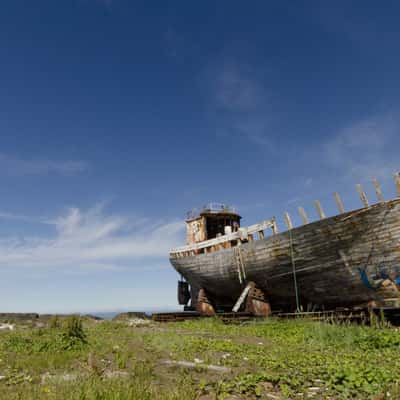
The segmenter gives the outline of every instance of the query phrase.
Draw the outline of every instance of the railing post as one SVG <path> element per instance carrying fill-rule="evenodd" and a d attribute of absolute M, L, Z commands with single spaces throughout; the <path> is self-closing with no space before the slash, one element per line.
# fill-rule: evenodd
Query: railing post
<path fill-rule="evenodd" d="M 298 207 L 298 211 L 302 219 L 303 223 L 304 224 L 308 224 L 308 218 L 305 211 L 303 207 Z"/>
<path fill-rule="evenodd" d="M 276 235 L 278 232 L 278 228 L 275 217 L 274 216 L 272 220 L 272 224 L 271 228 L 274 235 Z"/>
<path fill-rule="evenodd" d="M 287 212 L 286 211 L 284 215 L 286 224 L 289 230 L 293 229 L 293 226 L 289 213 Z"/>
<path fill-rule="evenodd" d="M 361 184 L 357 184 L 357 190 L 359 194 L 361 201 L 364 207 L 369 207 L 369 203 L 366 195 L 363 189 Z"/>
<path fill-rule="evenodd" d="M 398 197 L 400 197 L 400 173 L 396 173 L 395 175 L 394 173 L 394 176 L 397 192 Z"/>
<path fill-rule="evenodd" d="M 343 203 L 341 198 L 339 194 L 340 193 L 335 192 L 334 194 L 336 203 L 338 207 L 339 213 L 343 214 L 345 211 Z"/>
<path fill-rule="evenodd" d="M 374 177 L 373 182 L 378 199 L 378 200 L 380 203 L 384 203 L 384 201 L 385 201 L 381 190 L 380 185 L 377 179 L 375 178 Z"/>
<path fill-rule="evenodd" d="M 316 199 L 315 204 L 319 217 L 321 220 L 326 218 L 325 212 L 324 211 L 319 200 L 317 200 Z"/>

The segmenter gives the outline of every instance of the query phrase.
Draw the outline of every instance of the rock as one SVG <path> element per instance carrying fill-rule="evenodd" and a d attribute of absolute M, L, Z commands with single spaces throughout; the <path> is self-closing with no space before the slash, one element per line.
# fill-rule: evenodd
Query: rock
<path fill-rule="evenodd" d="M 118 370 L 116 371 L 106 370 L 103 375 L 105 378 L 110 379 L 123 378 L 127 378 L 131 375 L 126 371 L 122 371 Z"/>
<path fill-rule="evenodd" d="M 166 360 L 161 363 L 170 366 L 178 366 L 188 368 L 196 368 L 200 366 L 194 362 L 182 361 L 178 361 Z M 232 369 L 225 367 L 213 365 L 206 365 L 202 364 L 201 367 L 211 371 L 219 372 L 224 373 L 230 373 Z"/>
<path fill-rule="evenodd" d="M 41 384 L 43 384 L 49 382 L 66 382 L 73 381 L 78 379 L 78 374 L 73 373 L 53 374 L 49 373 L 51 372 L 45 372 L 41 377 Z"/>
<path fill-rule="evenodd" d="M 281 399 L 281 397 L 280 396 L 274 395 L 270 393 L 266 393 L 265 396 L 270 399 L 277 400 Z"/>
<path fill-rule="evenodd" d="M 264 391 L 269 392 L 273 390 L 274 389 L 274 385 L 270 382 L 262 382 L 259 384 L 263 389 Z"/>
<path fill-rule="evenodd" d="M 151 323 L 151 320 L 149 319 L 136 318 L 134 319 L 128 320 L 128 326 L 132 327 L 133 326 L 147 325 Z"/>
<path fill-rule="evenodd" d="M 12 331 L 15 330 L 15 325 L 13 324 L 5 323 L 1 323 L 0 326 L 0 330 L 8 330 Z"/>
<path fill-rule="evenodd" d="M 149 319 L 149 317 L 146 313 L 142 312 L 126 312 L 118 314 L 113 318 L 113 321 L 122 321 L 133 320 L 137 319 L 144 320 Z"/>
<path fill-rule="evenodd" d="M 35 313 L 0 313 L 0 321 L 11 322 L 31 322 L 38 319 L 39 315 Z"/>
<path fill-rule="evenodd" d="M 94 315 L 88 314 L 86 314 L 82 316 L 83 319 L 88 320 L 99 321 L 103 321 L 104 319 L 100 317 Z"/>

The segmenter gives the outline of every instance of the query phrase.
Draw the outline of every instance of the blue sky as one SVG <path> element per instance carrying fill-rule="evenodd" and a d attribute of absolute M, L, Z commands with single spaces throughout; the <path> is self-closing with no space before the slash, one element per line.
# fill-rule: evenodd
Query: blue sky
<path fill-rule="evenodd" d="M 319 198 L 328 216 L 337 213 L 332 192 L 341 193 L 347 210 L 361 206 L 354 185 L 362 182 L 372 203 L 375 199 L 371 178 L 379 178 L 386 198 L 395 196 L 392 173 L 399 170 L 398 155 L 400 141 L 399 88 L 400 55 L 399 2 L 386 1 L 383 5 L 373 1 L 241 2 L 237 1 L 169 2 L 138 2 L 125 0 L 13 1 L 0 6 L 0 270 L 3 284 L 0 293 L 1 311 L 55 312 L 169 308 L 176 307 L 176 275 L 168 261 L 168 249 L 184 243 L 184 215 L 187 210 L 215 200 L 233 205 L 242 213 L 245 225 L 275 216 L 283 230 L 283 212 L 288 210 L 296 224 L 301 223 L 296 208 L 303 205 L 312 220 L 317 217 L 312 202 Z"/>

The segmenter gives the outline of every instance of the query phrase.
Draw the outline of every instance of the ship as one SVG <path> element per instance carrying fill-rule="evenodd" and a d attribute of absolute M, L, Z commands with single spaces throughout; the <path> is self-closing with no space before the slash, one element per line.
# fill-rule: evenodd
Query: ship
<path fill-rule="evenodd" d="M 304 224 L 294 227 L 289 214 L 284 213 L 287 230 L 279 233 L 275 217 L 250 226 L 240 227 L 241 217 L 235 209 L 223 204 L 210 204 L 200 209 L 189 213 L 186 220 L 187 234 L 187 245 L 170 250 L 170 262 L 180 276 L 178 283 L 178 302 L 188 310 L 194 310 L 205 315 L 212 315 L 219 312 L 233 312 L 246 311 L 259 316 L 267 316 L 274 312 L 297 312 L 307 310 L 321 310 L 375 308 L 400 308 L 400 175 L 395 173 L 395 181 L 398 196 L 390 200 L 384 200 L 378 180 L 374 180 L 378 201 L 371 205 L 361 185 L 357 185 L 363 208 L 345 212 L 340 194 L 334 193 L 339 213 L 331 217 L 326 217 L 320 202 L 315 202 L 319 217 L 317 221 L 310 222 L 303 208 L 298 208 Z"/>

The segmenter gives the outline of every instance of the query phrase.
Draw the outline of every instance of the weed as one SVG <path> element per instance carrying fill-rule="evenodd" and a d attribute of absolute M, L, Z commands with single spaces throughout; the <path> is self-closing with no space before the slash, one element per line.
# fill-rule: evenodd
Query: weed
<path fill-rule="evenodd" d="M 66 321 L 63 334 L 62 335 L 62 339 L 65 350 L 71 349 L 82 346 L 82 345 L 87 344 L 87 337 L 85 332 L 83 328 L 82 321 L 80 317 L 75 315 L 71 315 Z"/>
<path fill-rule="evenodd" d="M 48 324 L 50 329 L 57 329 L 61 328 L 61 321 L 57 314 L 51 317 Z"/>
<path fill-rule="evenodd" d="M 242 325 L 228 326 L 215 319 L 209 319 L 162 325 L 162 329 L 128 328 L 126 324 L 113 322 L 95 323 L 85 322 L 84 327 L 79 317 L 73 317 L 60 326 L 39 330 L 33 328 L 0 333 L 0 373 L 6 378 L 0 381 L 0 398 L 14 399 L 91 400 L 153 399 L 157 400 L 196 399 L 203 393 L 213 398 L 223 399 L 232 395 L 247 398 L 265 397 L 265 393 L 271 391 L 284 398 L 299 398 L 295 393 L 303 393 L 307 399 L 310 387 L 320 391 L 313 398 L 356 399 L 371 399 L 384 394 L 389 398 L 400 398 L 400 340 L 399 333 L 388 328 L 312 322 L 302 319 L 283 321 L 272 318 Z M 199 365 L 228 365 L 233 372 L 229 374 L 212 373 L 204 367 L 191 370 L 167 367 L 161 361 L 166 359 L 192 361 L 197 358 L 204 361 Z M 117 374 L 110 378 L 105 377 L 110 370 L 124 370 L 125 377 Z M 41 384 L 42 376 L 47 374 L 59 377 Z M 74 376 L 71 382 L 63 378 Z"/>

